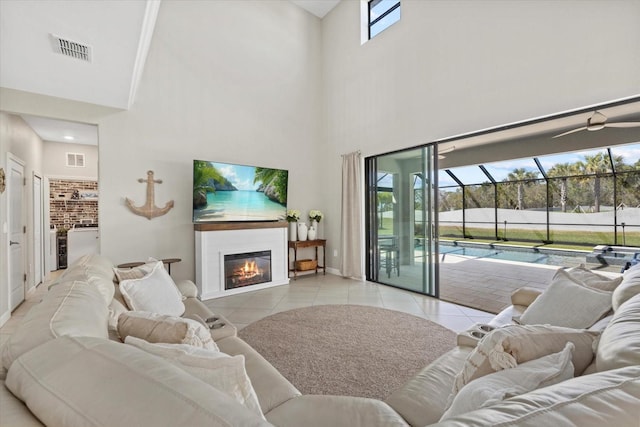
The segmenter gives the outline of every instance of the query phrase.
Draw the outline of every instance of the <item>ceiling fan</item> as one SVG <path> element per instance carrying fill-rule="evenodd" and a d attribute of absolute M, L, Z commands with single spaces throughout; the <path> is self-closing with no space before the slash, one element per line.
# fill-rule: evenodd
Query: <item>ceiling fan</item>
<path fill-rule="evenodd" d="M 566 132 L 553 136 L 554 139 L 560 137 L 577 132 L 585 130 L 592 131 L 597 131 L 607 127 L 629 128 L 630 127 L 640 127 L 640 122 L 619 122 L 607 123 L 607 117 L 603 114 L 597 111 L 595 111 L 592 116 L 587 119 L 587 125 L 583 127 L 576 128 Z"/>

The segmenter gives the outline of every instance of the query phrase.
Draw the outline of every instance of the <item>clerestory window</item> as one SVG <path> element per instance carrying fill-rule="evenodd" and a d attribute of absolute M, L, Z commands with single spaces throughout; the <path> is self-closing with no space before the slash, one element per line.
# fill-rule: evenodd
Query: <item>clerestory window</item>
<path fill-rule="evenodd" d="M 368 6 L 369 39 L 371 39 L 390 26 L 399 21 L 400 17 L 400 0 L 369 0 Z"/>

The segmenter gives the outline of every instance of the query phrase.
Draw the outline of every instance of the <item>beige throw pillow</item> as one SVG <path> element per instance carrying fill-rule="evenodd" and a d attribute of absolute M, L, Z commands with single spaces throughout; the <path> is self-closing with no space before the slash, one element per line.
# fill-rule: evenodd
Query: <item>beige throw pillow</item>
<path fill-rule="evenodd" d="M 172 279 L 164 268 L 162 262 L 158 262 L 154 266 L 150 273 L 142 278 L 136 279 L 124 280 L 120 282 L 119 289 L 130 309 L 137 311 L 145 311 L 174 316 L 180 316 L 184 313 L 185 309 L 181 294 Z"/>
<path fill-rule="evenodd" d="M 221 352 L 202 349 L 184 344 L 153 344 L 137 338 L 129 336 L 125 339 L 126 344 L 133 345 L 151 354 L 161 357 L 202 381 L 227 394 L 263 418 L 263 416 L 257 396 L 245 369 L 245 360 L 243 355 L 230 356 Z"/>
<path fill-rule="evenodd" d="M 611 292 L 622 282 L 622 276 L 614 277 L 608 277 L 604 275 L 598 274 L 590 270 L 583 265 L 569 269 L 565 271 L 570 275 L 573 280 L 582 284 L 587 287 L 594 289 Z"/>
<path fill-rule="evenodd" d="M 596 332 L 544 325 L 510 325 L 495 329 L 485 336 L 468 356 L 462 369 L 455 378 L 452 393 L 449 399 L 451 405 L 454 396 L 467 384 L 480 377 L 503 369 L 514 368 L 519 364 L 545 356 L 563 350 L 568 342 L 574 343 L 575 348 L 572 359 L 576 375 L 580 375 L 589 365 L 593 359 L 593 342 L 600 335 Z"/>
<path fill-rule="evenodd" d="M 640 264 L 626 271 L 623 275 L 621 284 L 614 290 L 612 297 L 612 302 L 613 310 L 617 311 L 620 306 L 635 295 L 640 293 Z"/>
<path fill-rule="evenodd" d="M 440 421 L 471 411 L 484 407 L 490 406 L 500 401 L 573 378 L 574 374 L 574 368 L 571 361 L 573 351 L 575 347 L 571 342 L 567 342 L 563 350 L 522 364 L 516 367 L 496 372 L 485 376 L 464 386 L 455 397 L 451 406 L 443 415 Z"/>
<path fill-rule="evenodd" d="M 147 262 L 139 266 L 131 268 L 112 268 L 117 278 L 118 282 L 125 280 L 139 279 L 147 275 L 151 272 L 158 262 L 162 263 L 163 262 L 153 259 L 149 259 Z"/>
<path fill-rule="evenodd" d="M 524 325 L 545 324 L 574 328 L 589 328 L 612 309 L 611 300 L 612 293 L 601 291 L 584 286 L 575 280 L 564 270 L 558 270 L 549 286 L 525 311 L 520 317 L 519 322 Z"/>
<path fill-rule="evenodd" d="M 152 343 L 161 343 L 188 344 L 197 347 L 219 351 L 218 347 L 212 338 L 209 330 L 205 328 L 202 324 L 194 320 L 148 312 L 138 312 L 133 311 L 122 313 L 118 319 L 118 332 L 121 339 L 124 340 L 129 336 L 137 337 Z"/>

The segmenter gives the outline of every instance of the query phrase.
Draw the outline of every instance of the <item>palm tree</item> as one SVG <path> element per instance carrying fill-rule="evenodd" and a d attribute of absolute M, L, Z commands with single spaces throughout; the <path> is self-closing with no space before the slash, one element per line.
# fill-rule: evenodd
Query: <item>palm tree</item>
<path fill-rule="evenodd" d="M 559 163 L 561 164 L 556 164 L 548 170 L 548 176 L 553 177 L 560 178 L 560 201 L 562 213 L 567 211 L 568 190 L 567 186 L 568 176 L 575 175 L 577 170 L 575 164 L 565 163 Z"/>
<path fill-rule="evenodd" d="M 509 173 L 507 177 L 507 181 L 517 181 L 517 210 L 524 210 L 524 186 L 527 181 L 530 181 L 538 178 L 538 172 L 532 171 L 527 171 L 523 168 L 517 168 L 513 170 L 513 172 Z"/>
<path fill-rule="evenodd" d="M 286 205 L 287 197 L 288 171 L 284 170 L 256 167 L 255 170 L 254 183 L 260 182 L 261 185 L 258 191 L 264 192 L 266 196 L 282 204 Z"/>
<path fill-rule="evenodd" d="M 585 155 L 584 162 L 577 162 L 576 166 L 580 169 L 583 174 L 594 175 L 593 195 L 594 199 L 594 208 L 595 212 L 600 212 L 601 192 L 601 178 L 612 173 L 612 167 L 607 153 L 603 151 L 593 155 Z M 622 156 L 614 156 L 613 161 L 616 168 L 624 164 Z"/>
<path fill-rule="evenodd" d="M 206 206 L 207 202 L 207 193 L 213 193 L 216 191 L 215 187 L 211 184 L 211 180 L 216 181 L 221 183 L 225 182 L 225 178 L 219 173 L 215 167 L 206 161 L 194 160 L 193 181 L 193 204 L 196 209 Z"/>

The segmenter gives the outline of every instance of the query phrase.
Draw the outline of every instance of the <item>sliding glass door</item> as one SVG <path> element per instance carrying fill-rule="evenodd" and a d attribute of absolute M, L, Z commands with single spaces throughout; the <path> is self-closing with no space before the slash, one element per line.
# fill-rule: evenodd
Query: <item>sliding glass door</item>
<path fill-rule="evenodd" d="M 435 229 L 437 225 L 437 204 L 436 199 L 437 181 L 434 144 L 422 147 L 367 158 L 365 164 L 366 184 L 367 280 L 402 288 L 438 297 L 437 277 L 438 273 L 437 240 Z"/>

